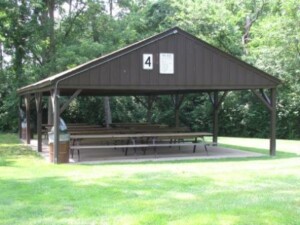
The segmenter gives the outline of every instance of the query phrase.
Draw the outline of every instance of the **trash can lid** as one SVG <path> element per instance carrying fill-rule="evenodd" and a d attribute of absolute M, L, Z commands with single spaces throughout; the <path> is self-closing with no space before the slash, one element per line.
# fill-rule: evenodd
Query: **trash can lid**
<path fill-rule="evenodd" d="M 62 132 L 67 133 L 67 128 L 66 124 L 62 118 L 60 118 L 59 125 L 59 131 Z M 54 125 L 51 129 L 51 132 L 54 132 Z"/>

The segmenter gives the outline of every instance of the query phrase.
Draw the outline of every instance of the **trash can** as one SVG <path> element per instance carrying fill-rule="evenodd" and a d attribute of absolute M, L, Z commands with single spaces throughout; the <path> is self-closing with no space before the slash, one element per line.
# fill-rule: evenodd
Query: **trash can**
<path fill-rule="evenodd" d="M 21 135 L 21 139 L 26 140 L 27 138 L 27 122 L 25 118 L 21 123 L 21 131 L 22 131 Z M 33 139 L 34 129 L 32 124 L 30 124 L 30 135 L 31 135 L 30 139 Z"/>
<path fill-rule="evenodd" d="M 24 140 L 26 140 L 27 133 L 26 132 L 27 128 L 27 124 L 26 120 L 22 122 L 21 125 L 21 131 L 22 129 L 21 138 Z"/>
<path fill-rule="evenodd" d="M 69 163 L 69 144 L 70 136 L 67 131 L 67 128 L 63 120 L 61 119 L 60 118 L 59 133 L 59 143 L 58 162 L 56 163 Z M 53 126 L 50 132 L 48 132 L 48 134 L 49 154 L 49 156 L 50 162 L 54 162 L 54 128 Z"/>
<path fill-rule="evenodd" d="M 27 123 L 25 113 L 20 107 L 19 110 L 19 117 L 21 121 L 21 139 L 26 140 L 26 139 L 27 133 L 26 135 Z"/>

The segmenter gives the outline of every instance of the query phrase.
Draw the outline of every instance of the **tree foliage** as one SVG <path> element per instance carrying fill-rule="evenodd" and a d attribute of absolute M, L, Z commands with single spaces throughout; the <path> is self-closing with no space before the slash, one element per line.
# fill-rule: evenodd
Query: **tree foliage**
<path fill-rule="evenodd" d="M 281 79 L 283 82 L 279 89 L 277 106 L 278 110 L 278 136 L 284 138 L 300 138 L 300 132 L 300 32 L 300 3 L 296 0 L 223 0 L 121 0 L 115 1 L 87 0 L 1 0 L 0 6 L 0 130 L 17 130 L 17 106 L 19 101 L 16 92 L 17 88 L 70 68 L 174 26 L 178 26 L 217 47 Z M 268 133 L 268 112 L 251 92 L 235 92 L 229 94 L 220 111 L 220 133 L 226 135 L 266 137 Z M 191 94 L 186 97 L 181 109 L 180 119 L 182 124 L 194 130 L 211 130 L 211 105 L 206 94 L 199 95 Z M 81 121 L 99 124 L 103 122 L 103 99 L 99 97 L 79 97 L 62 116 L 69 121 Z M 146 122 L 147 110 L 132 97 L 113 97 L 111 101 L 113 121 L 125 121 Z M 158 96 L 152 110 L 152 122 L 174 125 L 174 108 L 170 96 Z"/>

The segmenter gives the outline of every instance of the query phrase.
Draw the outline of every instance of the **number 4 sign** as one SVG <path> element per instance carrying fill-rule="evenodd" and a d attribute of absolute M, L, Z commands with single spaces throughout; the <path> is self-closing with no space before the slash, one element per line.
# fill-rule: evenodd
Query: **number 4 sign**
<path fill-rule="evenodd" d="M 151 54 L 143 54 L 143 69 L 146 70 L 152 70 L 153 68 L 153 55 Z"/>

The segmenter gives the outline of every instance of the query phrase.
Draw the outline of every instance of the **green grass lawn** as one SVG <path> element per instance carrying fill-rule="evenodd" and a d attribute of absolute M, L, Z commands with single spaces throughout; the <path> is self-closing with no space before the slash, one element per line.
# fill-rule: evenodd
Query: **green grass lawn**
<path fill-rule="evenodd" d="M 82 165 L 54 165 L 46 162 L 36 154 L 20 144 L 16 136 L 9 134 L 0 134 L 0 224 L 38 224 L 61 225 L 70 224 L 74 225 L 95 224 L 179 224 L 188 225 L 192 224 L 223 225 L 239 224 L 244 225 L 293 225 L 300 224 L 300 141 L 278 141 L 279 153 L 277 157 L 269 157 L 245 159 L 201 160 L 170 162 L 161 162 Z M 261 152 L 268 152 L 264 147 L 265 140 L 256 139 L 222 138 L 219 140 L 226 145 L 238 144 L 244 149 Z"/>

